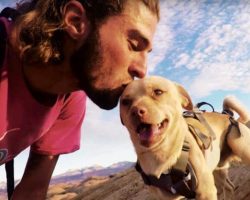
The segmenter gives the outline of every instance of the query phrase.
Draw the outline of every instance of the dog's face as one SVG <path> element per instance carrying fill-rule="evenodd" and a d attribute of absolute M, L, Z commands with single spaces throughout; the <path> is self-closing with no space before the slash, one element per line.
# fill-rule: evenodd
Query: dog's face
<path fill-rule="evenodd" d="M 176 126 L 175 122 L 182 118 L 182 114 L 183 108 L 188 109 L 192 109 L 192 104 L 189 96 L 182 87 L 164 78 L 154 76 L 156 77 L 151 77 L 134 81 L 127 86 L 120 99 L 120 111 L 122 123 L 126 126 L 130 134 L 131 139 L 138 154 L 140 151 L 141 153 L 156 148 L 160 148 L 170 136 L 171 132 L 173 132 Z"/>

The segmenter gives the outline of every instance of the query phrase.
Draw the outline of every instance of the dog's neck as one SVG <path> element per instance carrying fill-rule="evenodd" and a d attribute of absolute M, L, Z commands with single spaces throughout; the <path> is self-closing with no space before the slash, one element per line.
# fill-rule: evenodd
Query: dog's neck
<path fill-rule="evenodd" d="M 147 175 L 151 175 L 155 176 L 159 178 L 161 174 L 168 171 L 169 170 L 176 164 L 177 160 L 180 156 L 185 137 L 188 131 L 188 127 L 184 119 L 181 116 L 181 119 L 177 120 L 177 121 L 182 124 L 175 123 L 173 127 L 170 127 L 167 131 L 167 135 L 169 135 L 164 140 L 159 146 L 159 148 L 154 149 L 154 150 L 138 154 L 138 156 L 139 162 L 143 170 Z"/>

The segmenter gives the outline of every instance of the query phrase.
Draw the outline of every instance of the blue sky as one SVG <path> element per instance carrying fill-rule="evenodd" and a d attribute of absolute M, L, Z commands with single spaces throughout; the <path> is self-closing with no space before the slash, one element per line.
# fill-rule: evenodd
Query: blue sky
<path fill-rule="evenodd" d="M 218 0 L 214 1 L 194 0 L 161 0 L 161 18 L 154 41 L 153 51 L 150 56 L 149 61 L 149 70 L 148 75 L 158 75 L 163 76 L 181 84 L 185 87 L 191 96 L 194 103 L 201 101 L 206 101 L 213 104 L 217 111 L 221 111 L 221 105 L 224 97 L 228 95 L 234 95 L 240 99 L 249 109 L 250 106 L 250 5 L 248 0 Z M 72 154 L 61 156 L 56 167 L 54 174 L 58 174 L 71 169 L 81 168 L 96 164 L 106 166 L 119 161 L 135 161 L 136 159 L 132 145 L 129 139 L 127 131 L 120 123 L 119 113 L 117 108 L 111 111 L 103 111 L 98 108 L 89 101 L 88 103 L 86 116 L 82 130 L 81 150 Z M 27 157 L 28 152 L 27 150 L 16 159 L 16 177 L 20 179 Z M 0 8 L 10 3 L 10 1 L 1 1 Z M 4 175 L 3 167 L 0 167 L 0 181 Z"/>

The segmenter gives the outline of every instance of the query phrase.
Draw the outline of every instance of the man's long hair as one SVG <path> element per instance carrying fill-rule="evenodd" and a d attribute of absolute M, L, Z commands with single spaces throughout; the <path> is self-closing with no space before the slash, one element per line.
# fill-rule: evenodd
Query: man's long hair
<path fill-rule="evenodd" d="M 24 63 L 47 63 L 60 64 L 64 58 L 63 46 L 64 42 L 63 41 L 65 33 L 64 28 L 64 23 L 62 15 L 62 11 L 66 3 L 71 0 L 24 0 L 17 4 L 17 9 L 20 13 L 20 15 L 15 22 L 17 33 L 17 43 L 21 52 L 21 57 Z M 96 25 L 100 25 L 102 23 L 110 16 L 119 15 L 123 10 L 125 3 L 129 0 L 78 0 L 84 6 L 88 18 L 90 22 Z M 159 21 L 159 0 L 136 0 L 144 3 L 148 7 L 150 11 L 156 15 Z"/>

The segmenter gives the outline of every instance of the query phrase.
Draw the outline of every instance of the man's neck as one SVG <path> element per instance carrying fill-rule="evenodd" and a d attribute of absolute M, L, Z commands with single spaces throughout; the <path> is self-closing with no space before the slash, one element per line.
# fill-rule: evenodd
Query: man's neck
<path fill-rule="evenodd" d="M 22 68 L 23 73 L 23 77 L 29 89 L 33 96 L 41 102 L 50 102 L 47 104 L 51 104 L 51 100 L 55 99 L 60 94 L 67 94 L 71 92 L 79 89 L 79 84 L 72 71 L 70 65 L 70 58 L 72 54 L 76 49 L 75 42 L 71 40 L 66 36 L 64 45 L 65 47 L 65 57 L 63 61 L 60 65 L 44 64 L 37 64 L 23 65 Z M 13 51 L 17 54 L 20 54 L 18 46 L 16 43 L 16 29 L 14 28 L 10 35 L 9 41 Z"/>
<path fill-rule="evenodd" d="M 56 100 L 58 95 L 62 94 L 66 94 L 79 89 L 78 86 L 78 82 L 67 65 L 66 64 L 56 65 L 44 65 L 23 65 L 23 76 L 28 88 L 36 100 L 37 99 L 40 103 L 50 106 L 54 104 Z"/>

